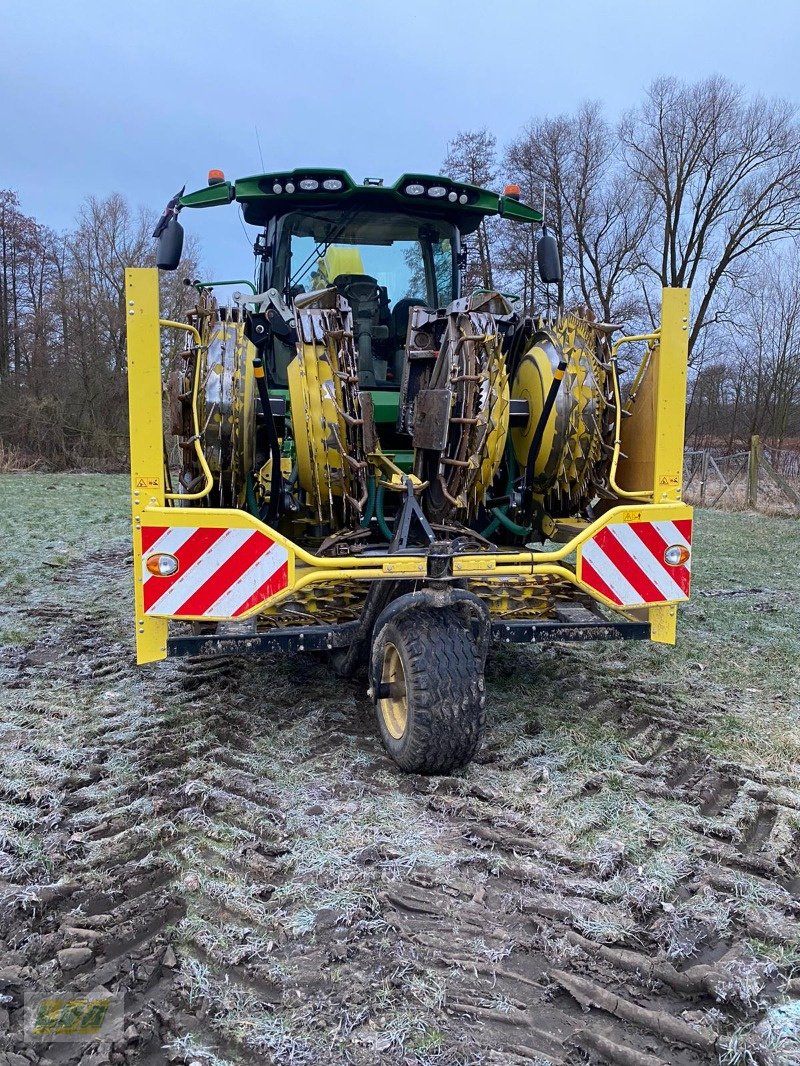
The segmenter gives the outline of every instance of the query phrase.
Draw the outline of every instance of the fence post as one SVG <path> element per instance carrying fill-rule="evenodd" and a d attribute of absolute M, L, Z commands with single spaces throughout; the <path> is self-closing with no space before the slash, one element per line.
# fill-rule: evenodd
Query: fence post
<path fill-rule="evenodd" d="M 751 443 L 748 467 L 748 506 L 753 509 L 757 509 L 758 483 L 758 472 L 761 450 L 760 439 L 758 435 L 751 436 Z"/>
<path fill-rule="evenodd" d="M 706 484 L 708 476 L 709 456 L 709 450 L 705 448 L 701 454 L 701 468 L 700 475 L 701 479 L 700 488 L 700 503 L 704 505 L 706 493 Z"/>

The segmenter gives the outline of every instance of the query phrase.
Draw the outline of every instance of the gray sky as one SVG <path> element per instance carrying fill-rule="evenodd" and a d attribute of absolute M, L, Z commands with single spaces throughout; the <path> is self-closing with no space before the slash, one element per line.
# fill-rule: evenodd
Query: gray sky
<path fill-rule="evenodd" d="M 86 195 L 120 191 L 133 202 L 158 210 L 185 181 L 189 190 L 204 186 L 209 167 L 221 167 L 228 178 L 303 165 L 344 167 L 359 181 L 367 175 L 394 181 L 403 171 L 438 172 L 447 139 L 460 128 L 491 127 L 502 145 L 533 116 L 569 110 L 586 97 L 602 99 L 612 119 L 635 102 L 650 79 L 663 73 L 691 79 L 719 72 L 745 84 L 750 90 L 800 101 L 797 54 L 800 43 L 799 0 L 566 0 L 546 4 L 522 0 L 289 0 L 281 5 L 270 0 L 197 0 L 179 5 L 163 0 L 73 0 L 0 0 L 0 186 L 17 190 L 24 210 L 58 230 L 70 225 Z M 205 263 L 218 275 L 250 276 L 253 261 L 235 207 L 183 213 L 185 227 L 202 238 Z M 264 162 L 262 169 L 254 127 L 258 126 Z"/>

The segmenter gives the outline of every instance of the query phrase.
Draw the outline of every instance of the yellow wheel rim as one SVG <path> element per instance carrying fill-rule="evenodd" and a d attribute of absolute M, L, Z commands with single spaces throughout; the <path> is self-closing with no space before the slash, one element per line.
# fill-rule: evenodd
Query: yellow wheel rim
<path fill-rule="evenodd" d="M 394 739 L 400 740 L 406 731 L 408 710 L 405 674 L 401 657 L 395 645 L 387 642 L 385 646 L 381 679 L 382 688 L 389 693 L 378 700 L 379 710 L 387 730 Z"/>

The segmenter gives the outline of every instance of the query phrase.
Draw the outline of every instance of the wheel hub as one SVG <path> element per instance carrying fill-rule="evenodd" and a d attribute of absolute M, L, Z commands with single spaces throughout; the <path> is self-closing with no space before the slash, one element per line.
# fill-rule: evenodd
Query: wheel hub
<path fill-rule="evenodd" d="M 378 702 L 379 710 L 388 731 L 393 738 L 399 740 L 404 734 L 407 726 L 408 714 L 407 692 L 404 667 L 397 647 L 391 643 L 385 645 L 381 678 L 381 697 Z"/>

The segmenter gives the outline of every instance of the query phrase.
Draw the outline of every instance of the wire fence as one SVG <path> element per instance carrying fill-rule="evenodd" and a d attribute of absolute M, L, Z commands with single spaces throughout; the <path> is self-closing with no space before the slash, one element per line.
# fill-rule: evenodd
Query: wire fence
<path fill-rule="evenodd" d="M 777 469 L 779 460 L 770 448 L 765 447 L 758 436 L 753 436 L 749 450 L 723 455 L 710 448 L 684 451 L 684 498 L 690 503 L 729 510 L 749 508 L 771 514 L 800 514 L 800 463 L 795 473 L 790 462 L 787 466 L 785 455 L 780 456 L 781 469 Z"/>

